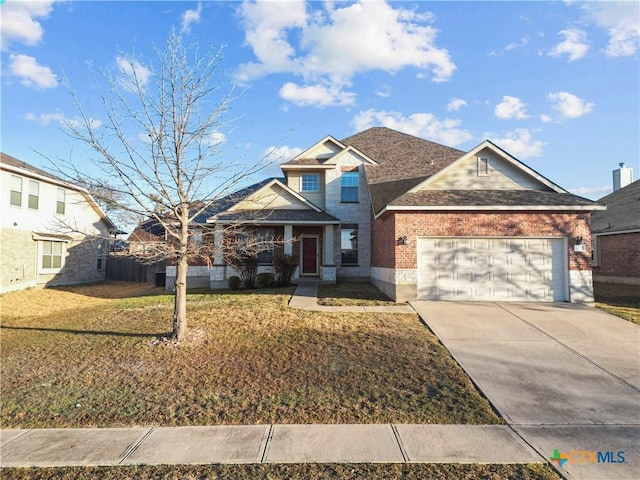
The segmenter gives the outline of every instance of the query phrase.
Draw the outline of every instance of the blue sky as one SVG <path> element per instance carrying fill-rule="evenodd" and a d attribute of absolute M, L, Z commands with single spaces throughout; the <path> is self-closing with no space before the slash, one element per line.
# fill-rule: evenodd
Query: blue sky
<path fill-rule="evenodd" d="M 60 130 L 60 118 L 78 116 L 63 80 L 64 75 L 82 98 L 95 121 L 103 122 L 88 64 L 100 65 L 118 75 L 124 58 L 135 49 L 140 58 L 139 73 L 144 75 L 154 59 L 150 43 L 163 44 L 172 26 L 202 45 L 224 45 L 225 80 L 239 83 L 245 94 L 234 102 L 227 118 L 231 124 L 220 128 L 219 137 L 227 154 L 256 160 L 274 148 L 286 160 L 327 135 L 342 138 L 372 126 L 386 126 L 466 151 L 488 138 L 536 170 L 572 192 L 596 199 L 611 191 L 611 171 L 624 161 L 640 175 L 640 82 L 639 61 L 640 2 L 407 2 L 403 1 L 325 2 L 280 1 L 254 2 L 152 2 L 28 1 L 8 0 L 0 6 L 2 41 L 2 151 L 31 163 L 47 167 L 36 151 L 52 157 L 81 159 L 86 152 Z"/>

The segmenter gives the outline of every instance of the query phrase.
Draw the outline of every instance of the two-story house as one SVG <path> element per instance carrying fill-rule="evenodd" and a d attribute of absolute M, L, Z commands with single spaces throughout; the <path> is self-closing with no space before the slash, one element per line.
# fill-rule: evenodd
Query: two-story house
<path fill-rule="evenodd" d="M 419 299 L 470 300 L 593 301 L 589 223 L 591 211 L 605 208 L 568 192 L 487 140 L 466 152 L 378 126 L 342 140 L 327 136 L 283 166 L 284 179 L 269 179 L 243 191 L 228 207 L 212 209 L 203 224 L 213 227 L 215 244 L 225 242 L 225 228 L 235 224 L 250 228 L 263 238 L 280 238 L 283 251 L 300 259 L 296 278 L 307 277 L 329 282 L 344 279 L 368 280 L 396 301 Z M 218 248 L 209 263 L 190 267 L 189 278 L 193 285 L 208 282 L 212 288 L 224 287 L 229 276 L 237 274 Z M 262 270 L 270 270 L 271 252 L 265 251 L 257 255 Z M 167 267 L 167 286 L 171 286 L 175 278 L 175 267 Z"/>
<path fill-rule="evenodd" d="M 103 281 L 105 276 L 109 237 L 117 229 L 85 189 L 67 182 L 49 173 L 3 153 L 0 157 L 1 189 L 2 193 L 0 247 L 0 293 L 31 287 L 75 284 Z"/>

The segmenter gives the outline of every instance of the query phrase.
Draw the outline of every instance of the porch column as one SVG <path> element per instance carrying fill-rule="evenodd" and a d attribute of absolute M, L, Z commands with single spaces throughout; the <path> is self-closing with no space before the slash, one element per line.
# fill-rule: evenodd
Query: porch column
<path fill-rule="evenodd" d="M 334 260 L 334 226 L 330 224 L 324 226 L 323 233 L 323 258 L 321 270 L 321 277 L 324 282 L 336 282 L 336 266 Z"/>
<path fill-rule="evenodd" d="M 226 269 L 224 263 L 224 229 L 223 225 L 215 224 L 214 231 L 214 247 L 213 264 L 209 274 L 210 288 L 219 288 L 225 286 L 226 276 Z"/>
<path fill-rule="evenodd" d="M 323 265 L 332 266 L 335 264 L 334 259 L 334 225 L 324 225 L 323 246 Z"/>
<path fill-rule="evenodd" d="M 283 246 L 285 255 L 293 255 L 293 235 L 292 231 L 293 231 L 292 225 L 284 225 L 284 244 Z"/>

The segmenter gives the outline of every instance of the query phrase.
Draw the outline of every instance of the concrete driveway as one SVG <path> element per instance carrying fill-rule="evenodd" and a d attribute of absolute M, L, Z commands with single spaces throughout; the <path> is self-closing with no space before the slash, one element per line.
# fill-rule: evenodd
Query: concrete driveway
<path fill-rule="evenodd" d="M 540 303 L 475 303 L 420 301 L 411 303 L 423 320 L 438 337 L 486 396 L 517 433 L 547 459 L 558 455 L 562 461 L 559 471 L 569 478 L 640 478 L 640 328 L 636 325 L 587 306 Z"/>

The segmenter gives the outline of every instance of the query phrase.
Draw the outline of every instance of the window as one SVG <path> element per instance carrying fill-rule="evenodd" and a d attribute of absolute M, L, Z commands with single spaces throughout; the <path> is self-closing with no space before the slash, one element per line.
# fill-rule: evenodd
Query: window
<path fill-rule="evenodd" d="M 22 207 L 22 178 L 18 176 L 12 175 L 11 178 L 10 201 L 10 205 L 15 206 Z"/>
<path fill-rule="evenodd" d="M 59 188 L 58 187 L 57 192 L 56 214 L 64 215 L 65 214 L 66 204 L 66 191 L 63 189 Z"/>
<path fill-rule="evenodd" d="M 477 172 L 478 176 L 488 176 L 489 174 L 489 159 L 486 157 L 478 157 L 477 160 Z"/>
<path fill-rule="evenodd" d="M 262 264 L 273 264 L 273 243 L 274 233 L 272 229 L 259 229 L 257 232 L 257 242 L 259 250 L 257 256 L 257 263 Z"/>
<path fill-rule="evenodd" d="M 203 231 L 200 229 L 195 229 L 190 232 L 190 238 L 189 240 L 192 246 L 198 251 L 202 248 L 203 244 Z"/>
<path fill-rule="evenodd" d="M 63 242 L 49 241 L 42 241 L 42 260 L 41 265 L 43 269 L 60 269 L 62 266 L 62 262 Z"/>
<path fill-rule="evenodd" d="M 358 230 L 357 226 L 349 226 L 341 228 L 341 261 L 342 265 L 357 265 L 358 261 Z"/>
<path fill-rule="evenodd" d="M 301 181 L 301 192 L 315 192 L 319 191 L 319 174 L 303 174 Z"/>
<path fill-rule="evenodd" d="M 29 183 L 28 206 L 29 209 L 33 209 L 37 210 L 39 202 L 39 182 L 30 179 Z"/>
<path fill-rule="evenodd" d="M 99 243 L 97 247 L 97 270 L 103 270 L 104 266 L 104 253 L 103 244 Z"/>
<path fill-rule="evenodd" d="M 341 201 L 346 203 L 347 202 L 358 202 L 359 196 L 358 191 L 359 179 L 359 175 L 357 171 L 353 171 L 349 172 L 342 172 L 341 183 L 342 188 L 341 197 Z"/>

